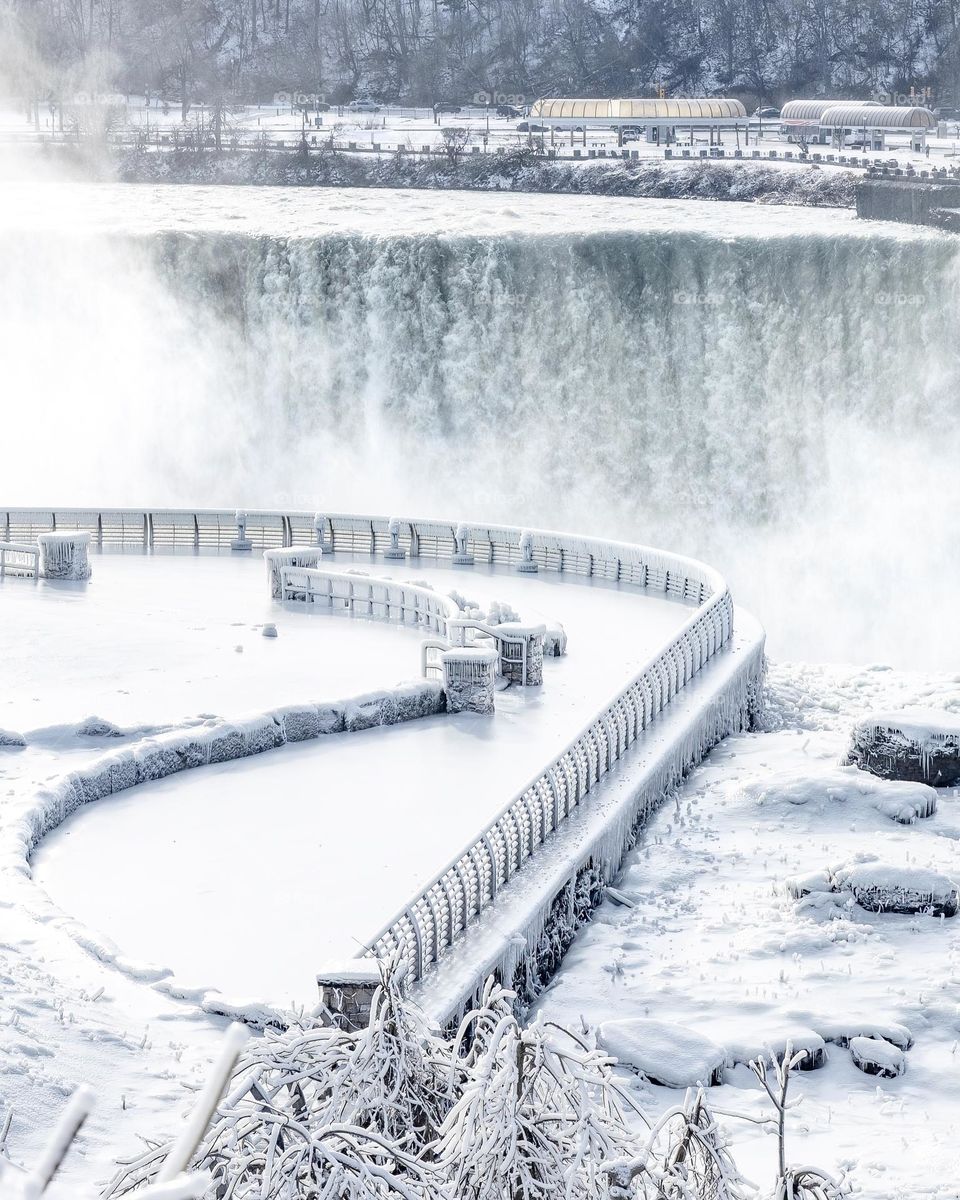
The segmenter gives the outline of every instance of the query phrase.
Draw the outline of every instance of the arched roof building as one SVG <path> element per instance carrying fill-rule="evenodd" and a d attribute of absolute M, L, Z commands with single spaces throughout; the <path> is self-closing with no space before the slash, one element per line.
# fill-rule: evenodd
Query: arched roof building
<path fill-rule="evenodd" d="M 613 123 L 640 122 L 673 123 L 682 125 L 691 120 L 698 123 L 713 121 L 731 122 L 746 118 L 746 110 L 740 101 L 725 99 L 649 99 L 635 98 L 601 99 L 543 98 L 536 101 L 531 108 L 531 117 L 549 120 L 572 120 L 583 119 L 601 121 L 609 120 Z"/>
<path fill-rule="evenodd" d="M 792 100 L 784 104 L 780 112 L 780 119 L 785 122 L 798 121 L 818 121 L 828 109 L 845 105 L 852 105 L 852 101 L 822 99 Z M 880 107 L 877 102 L 867 101 L 861 104 L 865 107 Z"/>
<path fill-rule="evenodd" d="M 819 119 L 822 126 L 835 128 L 910 129 L 926 130 L 935 127 L 937 123 L 935 116 L 930 110 L 922 107 L 899 107 L 857 104 L 839 104 L 824 110 Z"/>

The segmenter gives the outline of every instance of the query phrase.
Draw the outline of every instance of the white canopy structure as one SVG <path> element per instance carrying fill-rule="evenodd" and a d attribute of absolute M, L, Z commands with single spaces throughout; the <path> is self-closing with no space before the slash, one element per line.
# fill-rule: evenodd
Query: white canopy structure
<path fill-rule="evenodd" d="M 578 98 L 541 98 L 531 106 L 530 119 L 547 121 L 555 128 L 579 128 L 594 127 L 618 129 L 628 126 L 638 126 L 644 129 L 649 141 L 672 141 L 677 129 L 717 131 L 747 126 L 748 119 L 746 110 L 740 101 L 722 98 L 618 98 L 600 99 Z"/>
<path fill-rule="evenodd" d="M 874 101 L 853 102 L 848 100 L 826 99 L 791 100 L 784 104 L 780 113 L 780 119 L 783 123 L 800 122 L 813 122 L 820 123 L 820 119 L 826 111 L 832 108 L 842 106 L 848 106 L 855 103 L 861 107 L 880 107 L 879 103 Z"/>
<path fill-rule="evenodd" d="M 936 127 L 936 118 L 930 110 L 920 106 L 902 107 L 844 103 L 828 107 L 820 116 L 820 125 L 832 128 L 865 129 L 916 129 L 924 130 Z"/>

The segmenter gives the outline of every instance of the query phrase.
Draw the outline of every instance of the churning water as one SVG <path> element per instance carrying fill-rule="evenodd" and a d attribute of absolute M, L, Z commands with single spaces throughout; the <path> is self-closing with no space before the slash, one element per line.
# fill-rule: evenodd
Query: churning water
<path fill-rule="evenodd" d="M 728 573 L 736 598 L 765 621 L 778 656 L 953 668 L 960 648 L 954 613 L 960 575 L 953 515 L 960 510 L 960 321 L 957 242 L 942 234 L 858 224 L 849 214 L 731 205 L 556 197 L 266 189 L 25 186 L 10 189 L 0 233 L 0 340 L 4 393 L 1 503 L 284 506 L 497 519 L 628 537 L 701 556 Z"/>

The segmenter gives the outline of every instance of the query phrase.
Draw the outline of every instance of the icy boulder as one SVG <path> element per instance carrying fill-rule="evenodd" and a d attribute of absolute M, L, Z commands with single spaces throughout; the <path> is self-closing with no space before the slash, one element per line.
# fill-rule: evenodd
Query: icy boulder
<path fill-rule="evenodd" d="M 782 775 L 766 776 L 744 785 L 744 793 L 759 805 L 768 806 L 776 804 L 834 806 L 868 806 L 892 820 L 905 824 L 932 816 L 937 807 L 937 794 L 933 787 L 917 782 L 905 782 L 879 779 L 848 766 L 806 775 Z"/>
<path fill-rule="evenodd" d="M 77 725 L 76 732 L 78 736 L 91 737 L 105 737 L 118 738 L 124 736 L 123 731 L 113 722 L 95 715 L 90 715 Z"/>
<path fill-rule="evenodd" d="M 598 1043 L 601 1049 L 624 1065 L 634 1068 L 654 1083 L 673 1088 L 714 1085 L 721 1082 L 726 1056 L 725 1049 L 704 1036 L 688 1028 L 670 1023 L 638 1018 L 606 1022 L 598 1029 Z"/>
<path fill-rule="evenodd" d="M 795 1068 L 804 1071 L 818 1070 L 826 1064 L 827 1056 L 825 1040 L 819 1033 L 807 1028 L 797 1027 L 770 1030 L 763 1034 L 754 1034 L 735 1042 L 727 1040 L 727 1064 L 731 1066 L 745 1064 L 762 1057 L 768 1060 L 771 1056 L 782 1062 L 787 1056 L 788 1048 L 791 1057 L 801 1052 L 804 1056 Z"/>
<path fill-rule="evenodd" d="M 958 888 L 953 881 L 941 873 L 924 868 L 895 866 L 875 861 L 846 863 L 830 872 L 833 890 L 849 892 L 859 905 L 869 911 L 907 913 L 929 912 L 936 916 L 954 917 L 958 910 Z"/>
<path fill-rule="evenodd" d="M 844 761 L 882 778 L 921 782 L 937 786 L 952 786 L 960 782 L 960 717 L 953 713 L 932 710 L 890 714 L 872 714 L 859 721 L 852 730 L 851 739 Z"/>
<path fill-rule="evenodd" d="M 906 1071 L 906 1060 L 904 1052 L 897 1046 L 883 1039 L 863 1037 L 852 1038 L 849 1045 L 854 1064 L 864 1073 L 887 1078 L 896 1078 Z"/>
<path fill-rule="evenodd" d="M 909 1028 L 897 1022 L 879 1022 L 871 1020 L 860 1020 L 848 1019 L 843 1021 L 830 1020 L 817 1022 L 817 1027 L 825 1040 L 843 1047 L 848 1047 L 852 1041 L 858 1038 L 865 1039 L 879 1039 L 891 1043 L 902 1050 L 910 1050 L 914 1040 Z"/>

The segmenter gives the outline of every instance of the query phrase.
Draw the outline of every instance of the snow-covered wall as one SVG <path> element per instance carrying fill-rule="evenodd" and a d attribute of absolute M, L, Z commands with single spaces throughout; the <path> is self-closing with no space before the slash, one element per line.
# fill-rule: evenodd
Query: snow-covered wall
<path fill-rule="evenodd" d="M 84 768 L 59 777 L 37 795 L 34 804 L 13 828 L 4 831 L 4 854 L 13 869 L 26 870 L 28 856 L 43 837 L 83 805 L 149 781 L 194 768 L 259 754 L 291 742 L 310 740 L 330 734 L 357 731 L 430 716 L 444 711 L 445 701 L 441 683 L 435 680 L 418 680 L 368 694 L 329 703 L 290 705 L 233 722 L 214 719 L 145 738 L 99 757 Z"/>

